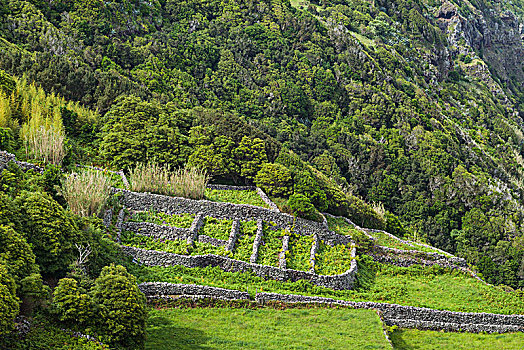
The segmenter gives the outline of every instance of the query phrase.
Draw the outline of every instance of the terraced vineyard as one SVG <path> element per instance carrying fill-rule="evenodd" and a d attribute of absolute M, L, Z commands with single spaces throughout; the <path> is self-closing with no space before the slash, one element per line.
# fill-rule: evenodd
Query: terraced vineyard
<path fill-rule="evenodd" d="M 334 304 L 345 307 L 380 309 L 386 314 L 385 324 L 409 328 L 459 330 L 468 323 L 469 331 L 483 330 L 497 332 L 524 330 L 524 317 L 512 316 L 507 320 L 496 314 L 524 314 L 523 299 L 519 294 L 505 292 L 503 288 L 487 285 L 474 274 L 462 259 L 423 244 L 400 239 L 386 232 L 368 230 L 358 227 L 345 218 L 327 216 L 324 224 L 295 219 L 279 212 L 255 206 L 223 202 L 196 201 L 124 192 L 120 197 L 127 213 L 121 223 L 121 242 L 126 253 L 130 254 L 139 265 L 129 266 L 130 270 L 138 277 L 144 292 L 151 297 L 179 296 L 185 298 L 200 297 L 233 300 L 239 299 L 265 304 L 264 299 L 287 303 Z M 388 304 L 408 305 L 414 307 L 413 312 L 421 314 L 413 321 L 405 314 L 413 311 L 401 309 L 388 316 Z M 476 324 L 476 312 L 487 312 L 495 314 L 487 324 Z M 393 344 L 402 348 L 403 340 L 410 331 L 393 333 Z M 448 323 L 435 323 L 432 314 L 446 309 L 444 317 L 451 317 Z M 205 325 L 196 310 L 192 316 L 189 310 L 186 317 L 196 317 L 197 328 Z M 413 342 L 425 342 L 421 334 Z M 142 202 L 149 204 L 149 210 L 137 210 L 145 207 Z M 335 277 L 336 284 L 325 283 Z M 159 344 L 151 344 L 151 348 L 162 348 Z M 429 308 L 430 316 L 426 316 L 426 310 L 417 308 Z M 345 283 L 340 283 L 341 276 L 346 277 Z M 231 312 L 224 309 L 216 314 Z M 493 339 L 480 337 L 477 341 Z"/>

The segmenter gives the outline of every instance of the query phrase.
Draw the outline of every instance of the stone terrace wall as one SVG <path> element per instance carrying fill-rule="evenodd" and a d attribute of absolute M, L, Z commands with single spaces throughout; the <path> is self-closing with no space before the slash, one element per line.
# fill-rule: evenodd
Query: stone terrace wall
<path fill-rule="evenodd" d="M 13 162 L 19 166 L 23 171 L 33 170 L 36 172 L 43 173 L 44 169 L 36 165 L 29 163 L 25 162 L 17 161 L 15 155 L 4 151 L 0 151 L 0 172 L 5 169 L 6 169 L 9 163 L 9 162 Z"/>
<path fill-rule="evenodd" d="M 380 310 L 381 317 L 387 325 L 428 330 L 460 331 L 497 333 L 512 332 L 524 332 L 524 315 L 509 315 L 486 313 L 472 313 L 445 311 L 425 308 L 383 303 L 367 302 L 355 302 L 322 297 L 272 293 L 257 293 L 254 298 L 256 302 L 263 304 L 270 301 L 275 301 L 287 303 L 308 303 L 335 305 L 353 308 Z M 139 287 L 146 296 L 153 297 L 183 296 L 188 297 L 200 296 L 226 300 L 252 300 L 248 293 L 239 291 L 198 285 L 174 284 L 162 282 L 150 282 L 140 284 Z"/>
<path fill-rule="evenodd" d="M 262 265 L 231 259 L 223 256 L 213 255 L 203 255 L 189 256 L 151 250 L 147 250 L 128 246 L 121 246 L 124 253 L 131 256 L 136 260 L 147 266 L 168 266 L 181 265 L 190 268 L 212 266 L 216 266 L 225 271 L 236 272 L 252 272 L 260 277 L 273 279 L 283 281 L 290 281 L 307 280 L 316 285 L 339 290 L 351 289 L 355 281 L 357 270 L 357 263 L 355 259 L 352 260 L 350 269 L 344 274 L 329 276 L 318 275 L 314 273 L 289 269 L 281 269 L 277 267 Z M 352 257 L 356 253 L 356 249 L 352 249 Z"/>
<path fill-rule="evenodd" d="M 132 210 L 137 210 L 146 211 L 152 208 L 170 214 L 178 214 L 185 213 L 196 214 L 201 213 L 205 216 L 209 216 L 221 219 L 256 220 L 260 218 L 268 222 L 274 222 L 279 228 L 284 229 L 294 227 L 295 232 L 305 235 L 311 235 L 326 230 L 323 224 L 316 222 L 295 217 L 269 209 L 249 205 L 207 201 L 208 200 L 197 200 L 146 193 L 140 193 L 124 190 L 114 189 L 114 192 L 119 192 L 122 194 L 121 199 L 121 203 L 126 207 Z"/>
<path fill-rule="evenodd" d="M 394 304 L 367 302 L 355 302 L 339 300 L 329 298 L 294 295 L 288 295 L 273 293 L 258 293 L 255 298 L 257 302 L 263 303 L 266 301 L 280 301 L 290 303 L 316 303 L 331 304 L 351 307 L 355 308 L 376 309 L 381 312 L 387 325 L 396 325 L 400 327 L 435 330 L 458 331 L 498 333 L 524 331 L 524 315 L 506 315 L 486 313 L 468 313 L 436 310 L 424 308 L 398 305 Z"/>
<path fill-rule="evenodd" d="M 199 296 L 207 296 L 218 299 L 229 300 L 249 300 L 250 298 L 249 293 L 239 291 L 213 287 L 199 285 L 177 284 L 162 282 L 147 282 L 139 284 L 140 290 L 147 296 L 165 296 L 176 295 Z"/>

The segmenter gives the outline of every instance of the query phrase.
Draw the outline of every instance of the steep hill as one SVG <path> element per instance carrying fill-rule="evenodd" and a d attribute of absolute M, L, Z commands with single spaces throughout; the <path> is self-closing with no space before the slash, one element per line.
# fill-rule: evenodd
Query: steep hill
<path fill-rule="evenodd" d="M 242 146 L 242 133 L 230 134 L 231 128 L 216 129 L 212 123 L 202 123 L 200 107 L 214 110 L 216 120 L 231 113 L 251 128 L 246 133 L 264 140 L 267 162 L 281 164 L 291 170 L 295 188 L 302 175 L 281 150 L 290 149 L 298 156 L 294 164 L 308 164 L 310 173 L 321 172 L 335 185 L 370 203 L 382 203 L 386 210 L 399 217 L 412 238 L 425 241 L 465 258 L 479 269 L 488 281 L 518 288 L 524 284 L 522 208 L 524 168 L 522 118 L 523 48 L 520 25 L 523 12 L 521 2 L 396 0 L 392 1 L 221 1 L 207 0 L 146 2 L 36 1 L 3 0 L 0 4 L 1 68 L 14 75 L 24 75 L 44 88 L 99 111 L 101 117 L 75 151 L 79 158 L 119 168 L 155 157 L 176 167 L 188 162 L 203 163 L 218 180 L 252 183 L 248 170 L 237 169 L 228 162 L 202 162 L 217 156 L 231 138 L 234 149 Z M 359 222 L 363 212 L 330 207 L 332 213 L 346 215 Z M 143 124 L 127 116 L 147 110 L 156 117 Z M 382 229 L 386 225 L 366 209 L 366 222 Z M 144 141 L 139 130 L 157 132 L 158 138 Z M 309 198 L 320 211 L 325 210 L 322 198 Z M 136 151 L 117 158 L 115 151 L 137 147 Z M 122 95 L 136 95 L 142 100 L 117 99 Z M 220 159 L 236 158 L 221 152 Z M 164 126 L 150 131 L 151 123 Z"/>

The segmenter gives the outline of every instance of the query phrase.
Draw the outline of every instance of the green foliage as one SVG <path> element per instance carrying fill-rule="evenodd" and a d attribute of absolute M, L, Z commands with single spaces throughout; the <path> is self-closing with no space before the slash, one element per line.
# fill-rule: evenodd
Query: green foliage
<path fill-rule="evenodd" d="M 290 269 L 298 270 L 303 271 L 309 271 L 312 267 L 310 263 L 310 254 L 312 246 L 314 242 L 314 235 L 306 236 L 298 234 L 291 234 L 289 244 L 289 249 L 286 253 L 286 267 Z"/>
<path fill-rule="evenodd" d="M 288 204 L 292 211 L 293 215 L 311 220 L 315 220 L 319 221 L 320 219 L 318 212 L 315 207 L 311 202 L 308 197 L 298 193 L 296 193 L 289 197 Z"/>
<path fill-rule="evenodd" d="M 255 178 L 256 185 L 265 191 L 269 196 L 288 197 L 292 194 L 292 188 L 293 182 L 290 171 L 287 168 L 280 164 L 265 163 L 258 172 Z"/>
<path fill-rule="evenodd" d="M 251 255 L 253 251 L 253 244 L 255 239 L 257 227 L 256 221 L 240 221 L 240 235 L 238 238 L 234 248 L 233 259 L 249 262 Z"/>
<path fill-rule="evenodd" d="M 14 328 L 14 318 L 18 315 L 19 307 L 19 302 L 16 296 L 16 285 L 14 280 L 8 271 L 3 261 L 0 265 L 0 336 L 4 336 Z"/>
<path fill-rule="evenodd" d="M 126 97 L 120 99 L 104 117 L 100 146 L 101 156 L 112 166 L 119 169 L 132 169 L 137 162 L 145 163 L 154 160 L 159 163 L 169 165 L 173 167 L 180 167 L 186 162 L 190 152 L 187 137 L 192 118 L 189 112 L 184 110 L 177 110 L 173 104 L 162 105 L 157 102 L 147 102 L 137 97 Z"/>
<path fill-rule="evenodd" d="M 35 256 L 30 246 L 22 235 L 16 232 L 12 227 L 8 226 L 0 225 L 0 263 L 5 265 L 7 268 L 9 273 L 17 282 L 39 270 L 35 263 Z"/>
<path fill-rule="evenodd" d="M 242 190 L 216 190 L 206 189 L 205 195 L 205 199 L 213 201 L 222 202 L 227 202 L 237 204 L 248 204 L 268 208 L 268 205 L 264 202 L 256 191 Z"/>
<path fill-rule="evenodd" d="M 330 246 L 321 241 L 317 254 L 315 256 L 315 273 L 322 275 L 333 275 L 342 274 L 349 270 L 351 266 L 351 246 L 341 245 Z"/>
<path fill-rule="evenodd" d="M 204 225 L 201 230 L 200 233 L 208 236 L 227 241 L 229 238 L 232 226 L 233 220 L 225 220 L 227 219 L 222 220 L 211 217 L 206 217 L 204 221 Z"/>
<path fill-rule="evenodd" d="M 3 70 L 0 70 L 0 89 L 6 96 L 10 96 L 14 91 L 15 90 L 16 84 L 13 78 Z"/>
<path fill-rule="evenodd" d="M 257 173 L 267 161 L 267 157 L 265 147 L 263 140 L 256 138 L 252 139 L 244 135 L 238 147 L 234 150 L 234 154 L 240 163 L 240 175 L 250 180 L 254 180 Z"/>
<path fill-rule="evenodd" d="M 303 171 L 298 173 L 295 177 L 295 181 L 294 192 L 306 196 L 313 205 L 320 211 L 325 211 L 328 207 L 327 198 L 325 193 L 320 187 L 317 182 L 309 172 Z"/>
<path fill-rule="evenodd" d="M 21 209 L 21 221 L 25 230 L 24 233 L 27 241 L 31 246 L 36 257 L 36 261 L 41 267 L 43 274 L 57 274 L 65 272 L 68 266 L 74 259 L 74 244 L 79 235 L 77 228 L 69 213 L 64 210 L 58 203 L 45 193 L 37 192 L 22 192 L 16 201 Z"/>
<path fill-rule="evenodd" d="M 86 290 L 80 287 L 75 279 L 69 278 L 62 278 L 59 282 L 53 293 L 53 310 L 58 316 L 59 320 L 69 325 L 74 325 L 78 323 L 81 325 L 85 325 L 92 322 L 94 316 L 93 311 L 94 307 L 90 298 Z"/>
<path fill-rule="evenodd" d="M 263 235 L 262 240 L 258 249 L 258 255 L 256 263 L 264 265 L 279 267 L 279 255 L 282 250 L 282 240 L 284 235 L 289 234 L 288 232 L 278 229 L 270 223 L 264 223 L 263 230 Z"/>
<path fill-rule="evenodd" d="M 96 327 L 98 332 L 104 341 L 114 346 L 119 346 L 130 349 L 140 349 L 144 347 L 145 335 L 145 324 L 147 317 L 146 301 L 145 297 L 138 288 L 135 277 L 129 274 L 124 267 L 112 265 L 103 268 L 99 277 L 95 280 L 95 284 L 92 290 L 92 301 L 96 307 Z"/>

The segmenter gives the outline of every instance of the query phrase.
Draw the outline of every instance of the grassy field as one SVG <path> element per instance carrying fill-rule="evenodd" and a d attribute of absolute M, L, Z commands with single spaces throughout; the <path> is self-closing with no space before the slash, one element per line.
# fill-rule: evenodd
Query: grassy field
<path fill-rule="evenodd" d="M 228 202 L 236 204 L 246 204 L 268 208 L 269 207 L 261 198 L 256 191 L 242 190 L 216 190 L 206 189 L 205 194 L 205 199 L 212 201 L 219 202 Z"/>
<path fill-rule="evenodd" d="M 225 272 L 217 267 L 195 268 L 188 268 L 180 266 L 168 267 L 149 267 L 129 266 L 133 273 L 138 276 L 140 281 L 162 281 L 174 283 L 182 283 L 208 285 L 217 287 L 247 291 L 254 295 L 255 290 L 288 294 L 316 295 L 348 300 L 383 302 L 445 310 L 468 312 L 487 312 L 507 314 L 524 314 L 524 297 L 515 292 L 506 292 L 499 288 L 486 285 L 472 278 L 458 272 L 452 272 L 436 268 L 422 268 L 418 267 L 402 268 L 393 266 L 379 265 L 377 270 L 366 269 L 360 262 L 359 267 L 359 287 L 355 290 L 349 290 L 337 291 L 313 285 L 303 280 L 295 282 L 271 280 L 266 280 L 251 273 Z"/>
<path fill-rule="evenodd" d="M 520 350 L 524 348 L 524 333 L 490 334 L 454 333 L 450 332 L 424 331 L 409 329 L 398 329 L 389 334 L 395 349 L 403 350 L 420 349 L 437 349 L 441 350 L 472 349 L 481 349 Z"/>
<path fill-rule="evenodd" d="M 287 310 L 259 309 L 254 310 L 248 309 L 210 308 L 196 309 L 172 309 L 152 310 L 148 321 L 146 349 L 152 350 L 175 349 L 232 349 L 341 349 L 390 349 L 391 347 L 384 337 L 380 321 L 376 313 L 370 310 L 334 309 L 291 309 Z"/>

